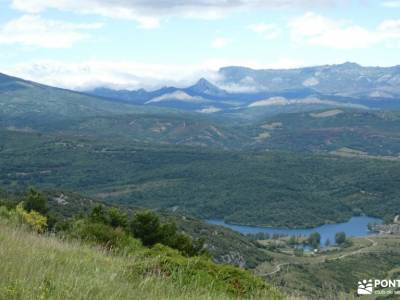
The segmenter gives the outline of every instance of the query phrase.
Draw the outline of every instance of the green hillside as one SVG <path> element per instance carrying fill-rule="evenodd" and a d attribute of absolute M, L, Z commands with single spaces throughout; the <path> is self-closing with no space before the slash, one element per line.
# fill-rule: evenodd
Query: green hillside
<path fill-rule="evenodd" d="M 29 117 L 27 121 L 35 121 L 40 122 L 40 117 L 52 121 L 56 121 L 64 119 L 70 119 L 108 114 L 120 114 L 144 112 L 149 109 L 130 105 L 118 104 L 99 98 L 72 91 L 47 86 L 0 74 L 0 114 L 8 119 L 18 119 L 22 122 L 24 117 Z"/>
<path fill-rule="evenodd" d="M 314 152 L 325 152 L 336 151 L 342 148 L 349 148 L 369 155 L 390 156 L 398 157 L 400 154 L 400 112 L 331 109 L 327 110 L 301 113 L 284 114 L 267 118 L 260 121 L 254 127 L 259 137 L 258 149 L 277 149 L 297 152 L 301 151 Z"/>
<path fill-rule="evenodd" d="M 223 263 L 227 263 L 247 268 L 254 268 L 261 262 L 270 260 L 270 258 L 259 245 L 247 237 L 225 227 L 208 224 L 201 220 L 178 214 L 165 210 L 156 210 L 164 222 L 172 222 L 176 224 L 178 229 L 195 239 L 199 239 L 203 240 L 207 251 L 215 262 Z M 132 215 L 136 212 L 144 211 L 139 207 L 135 207 L 131 205 L 112 205 L 106 202 L 102 201 L 75 193 L 50 190 L 43 193 L 48 201 L 49 212 L 55 219 L 68 221 L 78 215 L 87 215 L 95 207 L 100 204 L 109 208 L 116 207 Z M 7 199 L 8 202 L 15 203 L 22 201 L 26 193 L 10 194 L 0 190 L 0 204 L 2 199 Z"/>

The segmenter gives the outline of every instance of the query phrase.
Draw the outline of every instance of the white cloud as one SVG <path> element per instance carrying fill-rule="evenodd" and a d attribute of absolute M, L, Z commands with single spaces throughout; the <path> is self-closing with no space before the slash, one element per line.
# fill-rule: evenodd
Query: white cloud
<path fill-rule="evenodd" d="M 348 107 L 359 108 L 367 108 L 366 106 L 362 105 L 348 103 L 338 102 L 330 100 L 326 100 L 315 97 L 308 97 L 300 99 L 288 99 L 284 97 L 273 97 L 266 99 L 262 100 L 251 103 L 248 107 L 261 107 L 276 106 L 299 105 L 311 105 L 316 104 L 334 106 Z"/>
<path fill-rule="evenodd" d="M 223 48 L 227 46 L 232 42 L 231 39 L 222 37 L 219 37 L 215 38 L 211 45 L 214 48 L 219 49 Z"/>
<path fill-rule="evenodd" d="M 206 114 L 210 114 L 215 113 L 220 111 L 222 110 L 213 106 L 209 106 L 209 107 L 198 110 L 196 111 L 198 112 Z"/>
<path fill-rule="evenodd" d="M 282 8 L 286 9 L 291 8 L 299 8 L 332 5 L 346 2 L 346 0 L 266 0 L 234 0 L 230 1 L 224 0 L 150 0 L 12 0 L 12 6 L 16 9 L 30 13 L 37 13 L 50 8 L 84 14 L 94 14 L 109 17 L 136 20 L 143 28 L 153 28 L 158 26 L 161 18 L 176 16 L 192 18 L 213 19 L 221 18 L 228 13 L 240 10 Z"/>
<path fill-rule="evenodd" d="M 68 11 L 83 14 L 97 15 L 119 19 L 128 19 L 136 21 L 139 25 L 139 27 L 148 29 L 160 27 L 160 19 L 154 15 L 142 13 L 127 1 L 113 1 L 91 0 L 56 0 L 58 1 L 50 0 L 12 0 L 12 5 L 15 9 L 29 13 L 38 13 L 48 9 L 57 9 L 63 11 Z"/>
<path fill-rule="evenodd" d="M 36 15 L 25 15 L 17 19 L 11 21 L 0 27 L 0 44 L 20 44 L 26 46 L 30 46 L 48 48 L 66 48 L 70 47 L 75 43 L 84 39 L 86 39 L 91 36 L 86 31 L 100 28 L 103 25 L 99 23 L 71 23 L 52 20 L 46 20 Z"/>
<path fill-rule="evenodd" d="M 301 44 L 307 44 L 313 46 L 319 46 L 342 49 L 366 48 L 383 42 L 393 42 L 394 39 L 400 39 L 400 20 L 386 20 L 373 29 L 369 29 L 355 25 L 348 21 L 344 20 L 335 20 L 329 19 L 311 12 L 293 20 L 288 24 L 291 31 L 291 37 L 294 42 Z"/>
<path fill-rule="evenodd" d="M 257 24 L 253 24 L 248 26 L 248 29 L 254 32 L 261 34 L 265 39 L 270 40 L 277 38 L 280 34 L 281 32 L 279 28 L 274 24 L 258 23 Z"/>
<path fill-rule="evenodd" d="M 400 38 L 400 19 L 396 20 L 387 20 L 381 23 L 378 27 L 378 32 L 379 32 L 386 38 Z"/>
<path fill-rule="evenodd" d="M 400 1 L 384 1 L 382 4 L 384 7 L 393 8 L 400 8 Z"/>
<path fill-rule="evenodd" d="M 162 95 L 158 97 L 156 97 L 146 102 L 145 104 L 148 104 L 158 102 L 178 101 L 182 102 L 193 103 L 200 103 L 207 102 L 206 100 L 201 97 L 197 96 L 192 96 L 182 91 L 175 91 L 175 92 L 167 94 Z"/>
<path fill-rule="evenodd" d="M 48 60 L 44 61 L 28 62 L 21 63 L 10 67 L 3 67 L 2 72 L 15 76 L 54 86 L 78 90 L 86 90 L 98 87 L 107 87 L 117 89 L 128 89 L 132 90 L 142 88 L 150 90 L 159 88 L 163 86 L 172 86 L 185 87 L 192 84 L 202 77 L 204 77 L 213 82 L 218 84 L 223 83 L 223 79 L 218 72 L 219 68 L 232 65 L 240 65 L 255 68 L 286 68 L 303 65 L 305 63 L 287 59 L 277 59 L 273 64 L 263 64 L 256 61 L 248 61 L 217 59 L 210 59 L 197 64 L 151 64 L 132 61 L 104 61 L 94 60 L 82 62 L 64 62 Z M 243 90 L 247 88 L 255 90 L 255 87 L 229 86 L 225 87 L 231 90 Z"/>
<path fill-rule="evenodd" d="M 219 66 L 211 63 L 187 65 L 159 64 L 144 63 L 132 61 L 122 61 L 114 60 L 106 61 L 94 60 L 82 62 L 65 62 L 49 60 L 28 62 L 18 64 L 8 68 L 3 68 L 2 72 L 26 79 L 54 86 L 79 90 L 85 90 L 100 87 L 108 87 L 116 89 L 128 89 L 132 90 L 141 88 L 154 89 L 164 86 L 186 86 L 195 82 L 201 77 L 206 77 L 212 79 L 216 77 L 215 72 Z"/>
<path fill-rule="evenodd" d="M 305 67 L 305 62 L 301 60 L 297 60 L 288 58 L 279 58 L 270 63 L 260 63 L 256 61 L 247 60 L 243 61 L 233 61 L 225 60 L 215 61 L 213 64 L 223 66 L 241 66 L 248 67 L 254 69 L 288 69 L 301 67 Z M 224 89 L 230 92 L 255 92 L 266 91 L 265 86 L 258 83 L 253 78 L 248 76 L 243 78 L 240 82 L 236 83 L 228 82 L 225 81 L 225 78 L 221 77 L 215 77 L 214 80 L 219 87 Z M 212 65 L 212 62 L 213 61 L 208 62 Z"/>

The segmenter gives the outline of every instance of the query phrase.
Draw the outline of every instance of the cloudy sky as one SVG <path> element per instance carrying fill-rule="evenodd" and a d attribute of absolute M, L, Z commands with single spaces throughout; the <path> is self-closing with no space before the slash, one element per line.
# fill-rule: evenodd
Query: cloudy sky
<path fill-rule="evenodd" d="M 218 68 L 229 65 L 239 65 L 257 68 L 287 68 L 352 61 L 364 65 L 387 66 L 400 64 L 400 0 L 189 0 L 0 0 L 0 72 L 6 73 L 52 85 L 82 90 L 100 86 L 134 89 L 142 87 L 150 89 L 165 85 L 187 85 L 202 76 L 216 81 Z"/>

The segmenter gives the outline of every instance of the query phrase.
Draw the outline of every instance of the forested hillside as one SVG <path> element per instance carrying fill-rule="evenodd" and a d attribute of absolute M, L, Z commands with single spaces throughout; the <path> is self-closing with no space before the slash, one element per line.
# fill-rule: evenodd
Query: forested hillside
<path fill-rule="evenodd" d="M 116 143 L 109 140 L 44 136 L 39 134 L 8 131 L 0 131 L 2 146 L 0 153 L 0 179 L 3 186 L 16 189 L 33 185 L 43 188 L 63 189 L 76 191 L 112 202 L 151 208 L 162 208 L 203 218 L 223 218 L 229 222 L 245 224 L 270 225 L 286 227 L 303 227 L 344 220 L 361 213 L 375 216 L 391 218 L 398 212 L 393 208 L 398 206 L 399 186 L 399 161 L 359 158 L 345 158 L 329 155 L 310 155 L 279 152 L 255 152 L 242 153 L 183 147 L 140 145 L 133 143 Z"/>

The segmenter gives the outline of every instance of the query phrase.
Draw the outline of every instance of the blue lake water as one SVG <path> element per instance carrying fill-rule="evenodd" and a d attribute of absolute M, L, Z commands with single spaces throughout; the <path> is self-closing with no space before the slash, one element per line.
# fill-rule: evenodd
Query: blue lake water
<path fill-rule="evenodd" d="M 207 220 L 208 224 L 221 225 L 244 234 L 268 233 L 272 236 L 274 234 L 278 234 L 292 236 L 308 236 L 314 232 L 318 232 L 321 236 L 321 245 L 324 245 L 327 239 L 329 239 L 332 245 L 335 240 L 335 234 L 338 232 L 345 232 L 348 237 L 360 237 L 370 235 L 371 233 L 368 229 L 368 224 L 371 223 L 381 224 L 382 220 L 381 219 L 364 216 L 357 217 L 353 217 L 348 221 L 343 223 L 327 224 L 315 228 L 299 229 L 291 229 L 267 227 L 247 226 L 226 224 L 223 220 Z"/>

